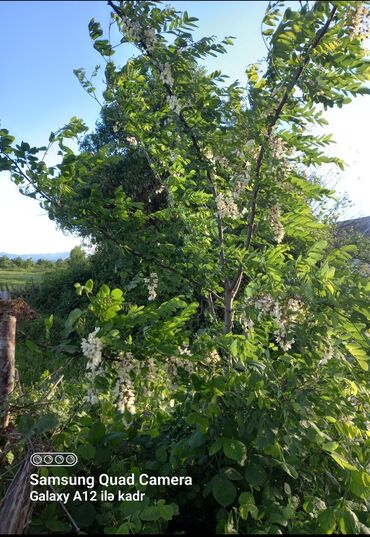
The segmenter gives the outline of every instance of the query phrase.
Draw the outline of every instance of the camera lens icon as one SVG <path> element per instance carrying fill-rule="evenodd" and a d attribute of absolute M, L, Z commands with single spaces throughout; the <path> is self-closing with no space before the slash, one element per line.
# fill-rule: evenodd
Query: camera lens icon
<path fill-rule="evenodd" d="M 37 467 L 70 467 L 75 465 L 78 461 L 78 457 L 74 453 L 52 452 L 40 452 L 32 454 L 30 460 L 31 464 Z"/>
<path fill-rule="evenodd" d="M 77 462 L 77 456 L 74 454 L 70 454 L 66 456 L 66 463 L 71 466 L 75 465 Z"/>
<path fill-rule="evenodd" d="M 31 458 L 31 463 L 37 466 L 42 464 L 42 460 L 43 460 L 41 456 L 37 454 L 33 454 Z"/>

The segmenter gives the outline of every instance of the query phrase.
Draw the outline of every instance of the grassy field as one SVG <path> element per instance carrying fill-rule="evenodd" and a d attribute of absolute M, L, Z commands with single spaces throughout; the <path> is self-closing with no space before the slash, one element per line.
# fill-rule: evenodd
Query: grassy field
<path fill-rule="evenodd" d="M 3 289 L 21 288 L 31 283 L 37 284 L 41 282 L 43 278 L 50 270 L 30 269 L 31 270 L 24 269 L 22 270 L 0 269 L 0 290 Z"/>

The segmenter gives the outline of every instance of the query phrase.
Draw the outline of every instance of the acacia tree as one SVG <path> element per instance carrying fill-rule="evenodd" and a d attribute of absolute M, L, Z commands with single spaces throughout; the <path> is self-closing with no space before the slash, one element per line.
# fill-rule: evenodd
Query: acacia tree
<path fill-rule="evenodd" d="M 134 255 L 145 257 L 151 265 L 170 260 L 173 251 L 172 269 L 183 275 L 188 267 L 208 300 L 211 311 L 224 309 L 224 332 L 232 331 L 236 297 L 249 281 L 250 260 L 256 250 L 270 251 L 276 249 L 286 252 L 286 247 L 302 230 L 317 227 L 309 206 L 309 200 L 325 198 L 329 191 L 314 186 L 307 178 L 307 168 L 329 162 L 341 165 L 340 159 L 326 157 L 322 148 L 331 142 L 330 135 L 316 136 L 309 133 L 309 125 L 323 125 L 322 107 L 342 106 L 355 95 L 364 93 L 368 67 L 363 46 L 365 12 L 362 4 L 324 3 L 304 4 L 298 12 L 289 7 L 283 14 L 279 3 L 270 3 L 263 22 L 268 52 L 265 61 L 248 69 L 249 82 L 246 89 L 236 83 L 226 86 L 220 71 L 209 74 L 197 67 L 197 59 L 223 52 L 231 40 L 227 39 L 218 44 L 208 37 L 195 43 L 189 30 L 196 22 L 186 14 L 180 15 L 172 8 L 160 9 L 156 4 L 131 2 L 118 5 L 111 3 L 112 17 L 126 41 L 133 42 L 140 54 L 121 67 L 116 67 L 111 59 L 115 49 L 103 37 L 99 23 L 91 21 L 89 29 L 95 47 L 107 59 L 105 100 L 115 107 L 114 130 L 117 134 L 116 147 L 127 153 L 127 143 L 143 154 L 157 181 L 156 192 L 166 191 L 170 201 L 168 208 L 146 211 L 116 187 L 110 190 L 104 148 L 96 155 L 74 155 L 61 141 L 85 129 L 80 121 L 75 121 L 50 138 L 58 141 L 65 156 L 56 177 L 50 178 L 56 171 L 37 160 L 27 144 L 3 156 L 3 167 L 12 169 L 16 181 L 25 187 L 28 195 L 39 196 L 49 211 L 61 224 L 107 240 L 114 238 Z M 161 233 L 153 232 L 153 223 L 170 221 L 172 226 L 181 228 L 182 242 L 172 245 L 167 233 L 161 243 Z M 138 225 L 150 230 L 141 234 L 143 245 L 137 253 L 126 238 L 134 235 Z M 94 89 L 81 70 L 76 70 L 77 75 L 88 92 L 94 93 Z M 80 178 L 78 187 L 69 187 L 76 176 Z M 8 147 L 9 138 L 4 136 L 3 149 Z M 94 185 L 90 178 L 95 173 L 98 179 Z M 118 136 L 122 129 L 127 139 Z M 104 180 L 99 189 L 99 180 L 103 174 Z"/>
<path fill-rule="evenodd" d="M 36 197 L 61 225 L 122 249 L 128 262 L 136 258 L 149 292 L 147 307 L 128 306 L 124 312 L 122 292 L 104 287 L 92 298 L 92 283 L 78 288 L 91 296 L 91 310 L 97 317 L 105 346 L 126 353 L 127 369 L 118 384 L 119 403 L 124 412 L 136 414 L 133 378 L 142 386 L 143 376 L 131 361 L 138 356 L 153 377 L 153 359 L 176 369 L 183 359 L 198 362 L 206 368 L 196 373 L 186 365 L 181 395 L 165 411 L 173 418 L 171 433 L 163 432 L 163 438 L 176 438 L 171 450 L 171 465 L 201 475 L 205 456 L 211 459 L 205 498 L 212 492 L 215 501 L 230 510 L 218 513 L 217 531 L 235 527 L 235 512 L 243 521 L 242 531 L 277 531 L 277 524 L 295 531 L 364 529 L 366 521 L 360 514 L 370 480 L 366 468 L 366 397 L 367 345 L 365 296 L 368 289 L 365 279 L 350 272 L 351 247 L 328 250 L 325 225 L 314 215 L 313 202 L 324 204 L 332 193 L 313 180 L 322 164 L 333 163 L 343 168 L 342 161 L 324 153 L 332 137 L 327 134 L 313 134 L 312 127 L 325 126 L 324 109 L 345 104 L 358 94 L 368 93 L 369 65 L 363 43 L 368 28 L 366 3 L 337 1 L 288 3 L 269 2 L 262 25 L 268 53 L 261 63 L 248 67 L 248 85 L 244 88 L 237 81 L 229 84 L 219 71 L 211 73 L 199 68 L 200 59 L 225 52 L 231 37 L 218 43 L 212 38 L 193 39 L 194 18 L 153 2 L 109 2 L 113 20 L 122 37 L 121 44 L 134 43 L 138 53 L 121 67 L 111 60 L 117 48 L 104 38 L 100 24 L 92 20 L 88 28 L 95 47 L 106 60 L 104 97 L 112 128 L 106 144 L 74 154 L 64 141 L 85 131 L 83 123 L 76 118 L 50 138 L 50 144 L 58 142 L 63 162 L 50 168 L 36 155 L 48 148 L 31 148 L 26 142 L 16 146 L 8 131 L 1 131 L 1 168 L 9 171 L 23 193 Z M 191 330 L 195 310 L 178 299 L 159 304 L 170 281 L 172 295 L 202 296 L 207 307 L 206 321 L 198 331 Z M 96 379 L 102 351 L 95 330 L 84 343 L 91 378 Z M 95 89 L 81 68 L 76 73 L 86 91 L 94 95 Z M 142 178 L 153 190 L 153 199 L 140 199 Z M 294 481 L 283 488 L 290 500 L 286 506 L 278 495 L 285 478 Z M 349 505 L 342 497 L 347 489 L 356 503 Z M 294 480 L 301 474 L 309 494 Z M 249 463 L 244 475 L 233 472 L 246 466 L 247 446 Z M 90 404 L 98 404 L 97 393 L 89 393 Z M 333 463 L 338 466 L 334 483 L 330 479 Z M 160 398 L 160 381 L 152 392 Z M 191 347 L 179 347 L 186 338 Z M 266 484 L 266 470 L 273 476 Z M 176 308 L 183 308 L 182 314 L 174 315 Z M 235 508 L 237 490 L 242 493 Z"/>

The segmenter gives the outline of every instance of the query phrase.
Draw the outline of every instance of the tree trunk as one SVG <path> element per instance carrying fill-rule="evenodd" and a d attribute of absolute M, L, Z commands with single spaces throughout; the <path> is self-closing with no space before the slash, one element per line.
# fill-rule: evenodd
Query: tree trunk
<path fill-rule="evenodd" d="M 15 382 L 15 344 L 16 322 L 16 316 L 6 315 L 1 317 L 0 318 L 0 430 L 4 429 L 8 426 L 9 418 L 6 407 L 9 394 L 13 391 Z"/>
<path fill-rule="evenodd" d="M 234 296 L 231 290 L 226 288 L 225 289 L 225 300 L 224 309 L 225 307 L 224 316 L 224 333 L 229 333 L 232 331 L 233 323 L 234 312 L 233 307 L 233 302 Z"/>
<path fill-rule="evenodd" d="M 37 469 L 32 467 L 30 460 L 33 450 L 28 450 L 22 464 L 19 468 L 7 490 L 0 504 L 0 535 L 10 535 L 23 534 L 27 533 L 27 529 L 30 522 L 30 515 L 32 508 L 30 499 L 30 495 L 32 488 L 30 481 L 30 477 L 31 473 L 37 473 Z"/>

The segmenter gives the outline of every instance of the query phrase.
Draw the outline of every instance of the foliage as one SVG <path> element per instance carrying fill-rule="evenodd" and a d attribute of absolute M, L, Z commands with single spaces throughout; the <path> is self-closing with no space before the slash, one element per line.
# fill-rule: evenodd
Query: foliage
<path fill-rule="evenodd" d="M 147 487 L 144 502 L 89 503 L 69 506 L 75 520 L 87 533 L 172 533 L 204 530 L 213 533 L 369 533 L 369 496 L 368 323 L 367 297 L 370 283 L 352 267 L 353 245 L 329 246 L 327 226 L 317 217 L 312 205 L 324 205 L 332 193 L 315 180 L 321 165 L 330 162 L 343 168 L 343 161 L 324 152 L 332 136 L 312 133 L 312 126 L 324 126 L 323 108 L 346 105 L 355 95 L 368 93 L 369 64 L 363 44 L 366 12 L 365 3 L 335 2 L 269 3 L 262 27 L 268 50 L 266 61 L 249 67 L 247 89 L 236 82 L 229 84 L 220 72 L 209 73 L 198 64 L 206 56 L 224 53 L 232 38 L 193 40 L 194 17 L 154 2 L 125 2 L 117 4 L 109 0 L 113 21 L 122 35 L 121 44 L 134 44 L 139 52 L 121 67 L 112 61 L 115 50 L 97 22 L 92 20 L 88 28 L 95 47 L 106 60 L 105 121 L 99 135 L 85 138 L 77 155 L 65 143 L 87 130 L 77 117 L 50 137 L 50 144 L 58 143 L 62 161 L 52 168 L 36 156 L 48 148 L 32 148 L 24 142 L 17 146 L 7 131 L 1 131 L 1 164 L 25 194 L 38 198 L 62 227 L 79 232 L 97 245 L 96 262 L 109 281 L 119 280 L 123 289 L 79 277 L 75 285 L 79 300 L 64 323 L 57 351 L 63 356 L 70 351 L 87 374 L 66 389 L 73 394 L 52 403 L 50 420 L 34 409 L 17 424 L 25 436 L 52 442 L 53 449 L 77 451 L 81 475 L 148 473 L 156 475 L 187 475 L 193 478 L 193 487 Z M 36 509 L 31 531 L 70 531 L 69 521 L 53 506 Z M 95 90 L 82 69 L 75 72 L 86 91 L 94 95 Z M 103 255 L 112 250 L 119 262 L 110 272 Z"/>

